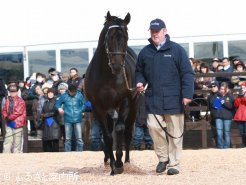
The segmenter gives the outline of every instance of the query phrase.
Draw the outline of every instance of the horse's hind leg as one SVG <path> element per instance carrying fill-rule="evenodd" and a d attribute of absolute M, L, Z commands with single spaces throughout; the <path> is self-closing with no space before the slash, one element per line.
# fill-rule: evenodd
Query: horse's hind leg
<path fill-rule="evenodd" d="M 126 126 L 125 139 L 125 163 L 130 162 L 130 155 L 129 155 L 131 143 L 132 138 L 132 134 L 134 122 L 133 122 L 131 126 L 130 124 Z"/>
<path fill-rule="evenodd" d="M 130 162 L 130 158 L 129 154 L 132 138 L 133 133 L 133 129 L 136 117 L 137 111 L 137 97 L 135 97 L 134 101 L 131 102 L 130 109 L 128 116 L 126 120 L 125 127 L 126 125 L 125 132 L 125 137 L 124 135 L 125 141 L 125 151 L 126 149 L 125 156 L 125 163 L 128 162 Z"/>

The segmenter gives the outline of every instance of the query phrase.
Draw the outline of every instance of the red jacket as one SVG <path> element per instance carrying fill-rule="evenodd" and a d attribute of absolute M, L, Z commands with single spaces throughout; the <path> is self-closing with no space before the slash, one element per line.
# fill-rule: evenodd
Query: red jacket
<path fill-rule="evenodd" d="M 237 97 L 234 102 L 234 106 L 238 109 L 237 110 L 234 116 L 234 120 L 237 121 L 246 121 L 246 97 Z"/>
<path fill-rule="evenodd" d="M 23 99 L 18 96 L 17 96 L 13 98 L 14 104 L 12 113 L 9 115 L 8 115 L 9 103 L 10 105 L 9 97 L 6 98 L 2 111 L 3 118 L 6 119 L 8 117 L 10 121 L 11 120 L 15 121 L 16 125 L 16 128 L 19 128 L 24 126 L 25 124 L 26 126 L 26 105 Z"/>

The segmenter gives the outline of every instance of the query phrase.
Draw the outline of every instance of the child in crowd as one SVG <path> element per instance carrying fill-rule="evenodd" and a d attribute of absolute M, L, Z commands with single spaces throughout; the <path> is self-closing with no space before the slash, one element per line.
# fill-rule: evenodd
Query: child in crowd
<path fill-rule="evenodd" d="M 66 92 L 68 88 L 68 84 L 65 82 L 63 82 L 59 84 L 58 87 L 58 94 L 56 98 L 59 99 L 60 96 Z M 63 141 L 64 141 L 63 143 L 64 145 L 65 139 L 65 131 L 64 122 L 64 118 L 65 117 L 61 116 L 60 117 L 61 133 Z M 73 145 L 75 145 L 74 143 Z"/>

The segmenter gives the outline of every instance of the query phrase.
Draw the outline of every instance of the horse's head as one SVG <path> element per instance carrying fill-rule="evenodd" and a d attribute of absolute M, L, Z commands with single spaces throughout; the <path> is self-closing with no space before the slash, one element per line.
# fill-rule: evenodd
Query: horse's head
<path fill-rule="evenodd" d="M 123 66 L 124 68 L 127 48 L 128 34 L 127 29 L 128 31 L 127 26 L 130 21 L 130 16 L 129 12 L 125 17 L 124 20 L 119 18 L 115 16 L 111 16 L 109 11 L 106 16 L 106 20 L 104 26 L 105 31 L 106 31 L 104 43 L 106 52 L 108 57 L 108 65 L 109 65 L 111 69 L 113 74 L 117 74 L 121 73 L 122 69 Z"/>

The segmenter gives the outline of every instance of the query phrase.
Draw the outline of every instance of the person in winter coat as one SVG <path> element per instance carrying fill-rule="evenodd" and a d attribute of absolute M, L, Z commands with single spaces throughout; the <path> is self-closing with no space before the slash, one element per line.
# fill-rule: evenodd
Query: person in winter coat
<path fill-rule="evenodd" d="M 5 85 L 6 85 L 4 80 L 0 78 L 0 112 L 2 112 L 2 101 L 7 94 L 7 90 Z M 6 124 L 2 123 L 2 114 L 0 114 L 0 125 L 1 135 L 4 136 L 5 134 L 5 125 Z"/>
<path fill-rule="evenodd" d="M 213 135 L 213 136 L 215 140 L 216 145 L 217 147 L 217 132 L 216 128 L 215 117 L 217 110 L 213 105 L 213 103 L 218 96 L 219 98 L 219 82 L 217 81 L 212 81 L 211 84 L 211 92 L 207 99 L 209 111 L 210 111 L 210 122 Z"/>
<path fill-rule="evenodd" d="M 68 80 L 67 79 L 67 83 L 68 85 L 73 84 L 77 87 L 78 90 L 81 90 L 79 89 L 79 85 L 81 82 L 82 78 L 78 75 L 78 71 L 77 68 L 71 68 L 70 71 L 70 76 Z"/>
<path fill-rule="evenodd" d="M 3 118 L 6 122 L 6 134 L 4 139 L 3 148 L 3 153 L 21 153 L 22 151 L 22 146 L 23 128 L 26 124 L 26 106 L 24 100 L 18 96 L 18 88 L 17 84 L 10 83 L 12 84 L 8 85 L 7 89 L 10 95 L 6 97 L 4 105 L 2 110 L 2 114 Z"/>
<path fill-rule="evenodd" d="M 51 78 L 53 82 L 52 87 L 55 91 L 55 96 L 59 95 L 58 94 L 58 87 L 63 81 L 61 79 L 60 73 L 57 71 L 53 71 L 51 74 Z"/>
<path fill-rule="evenodd" d="M 70 84 L 68 87 L 68 91 L 67 91 L 58 98 L 56 102 L 56 107 L 60 114 L 64 115 L 65 135 L 65 149 L 66 153 L 71 151 L 71 147 L 72 131 L 74 130 L 77 145 L 76 147 L 76 151 L 83 151 L 83 147 L 82 132 L 82 114 L 84 111 L 86 106 L 86 102 L 83 96 L 80 91 L 78 91 L 76 86 L 74 84 Z"/>
<path fill-rule="evenodd" d="M 234 106 L 237 108 L 236 112 L 234 116 L 234 121 L 236 121 L 242 137 L 244 146 L 246 146 L 246 82 L 243 82 L 241 86 L 241 93 L 236 98 L 234 102 Z"/>
<path fill-rule="evenodd" d="M 49 88 L 47 92 L 47 99 L 44 103 L 41 116 L 43 121 L 43 126 L 42 124 L 43 130 L 43 134 L 42 138 L 43 144 L 43 148 L 44 152 L 59 152 L 59 140 L 61 136 L 61 131 L 59 123 L 59 113 L 55 107 L 55 101 L 56 103 L 55 94 L 55 90 L 51 88 Z"/>
<path fill-rule="evenodd" d="M 230 141 L 231 125 L 234 114 L 234 98 L 230 91 L 228 87 L 228 83 L 226 82 L 222 82 L 220 86 L 219 92 L 218 96 L 214 99 L 213 106 L 216 110 L 214 116 L 216 125 L 217 135 L 217 148 L 221 149 L 230 148 Z"/>
<path fill-rule="evenodd" d="M 144 94 L 141 94 L 139 97 L 139 101 L 137 113 L 135 124 L 135 132 L 133 138 L 133 144 L 135 149 L 137 150 L 141 150 L 142 139 L 145 143 L 145 149 L 151 149 L 153 142 L 151 137 L 149 133 L 149 130 L 147 126 L 147 114 L 145 104 L 145 98 Z"/>
<path fill-rule="evenodd" d="M 155 151 L 159 160 L 156 170 L 157 173 L 163 173 L 167 168 L 167 175 L 175 175 L 179 173 L 179 168 L 183 139 L 182 135 L 184 127 L 184 106 L 191 102 L 193 96 L 195 75 L 185 51 L 179 44 L 171 41 L 167 31 L 165 23 L 160 19 L 155 19 L 150 22 L 150 27 L 149 27 L 151 38 L 149 39 L 150 43 L 141 50 L 139 54 L 135 74 L 137 91 L 142 92 L 145 90 L 146 106 L 147 113 L 148 115 L 147 122 L 150 134 L 153 140 Z M 168 132 L 173 136 L 178 138 L 167 137 L 165 132 L 161 129 L 160 125 L 167 128 Z M 148 85 L 146 91 L 145 88 L 147 83 Z"/>
<path fill-rule="evenodd" d="M 44 103 L 45 102 L 47 98 L 45 97 L 43 92 L 42 90 L 42 86 L 41 84 L 37 84 L 36 86 L 35 84 L 35 93 L 37 97 L 33 100 L 32 105 L 33 119 L 35 127 L 37 130 L 37 137 L 40 139 L 42 139 L 42 129 L 40 129 L 40 126 L 42 123 L 41 115 Z"/>

